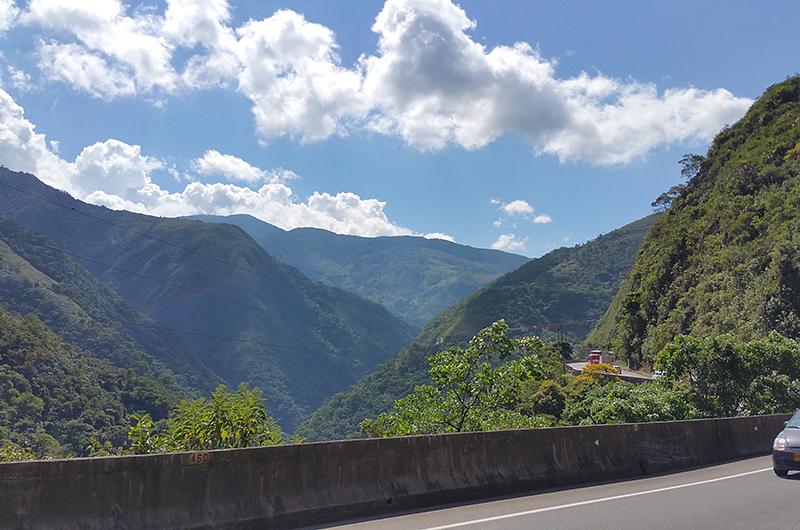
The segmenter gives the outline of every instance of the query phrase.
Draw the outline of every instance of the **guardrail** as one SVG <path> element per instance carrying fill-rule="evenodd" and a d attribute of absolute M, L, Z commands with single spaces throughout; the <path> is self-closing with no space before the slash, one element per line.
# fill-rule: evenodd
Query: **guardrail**
<path fill-rule="evenodd" d="M 735 418 L 504 431 L 344 441 L 232 450 L 0 464 L 0 528 L 68 529 L 224 527 L 285 528 L 539 489 L 626 478 L 675 470 L 767 453 L 787 414 Z"/>

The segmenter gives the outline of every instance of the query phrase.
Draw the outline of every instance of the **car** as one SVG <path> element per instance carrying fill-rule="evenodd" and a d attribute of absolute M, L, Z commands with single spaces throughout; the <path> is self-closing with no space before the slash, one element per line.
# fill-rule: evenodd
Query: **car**
<path fill-rule="evenodd" d="M 776 437 L 773 444 L 773 469 L 775 474 L 780 477 L 785 477 L 790 470 L 800 470 L 800 411 L 798 411 L 784 424 L 784 428 Z"/>
<path fill-rule="evenodd" d="M 657 379 L 663 376 L 664 374 L 664 372 L 659 370 L 657 370 L 653 373 L 652 378 L 653 380 Z"/>
<path fill-rule="evenodd" d="M 622 375 L 623 373 L 623 368 L 621 367 L 622 366 L 616 365 L 611 366 L 616 370 L 618 374 Z"/>

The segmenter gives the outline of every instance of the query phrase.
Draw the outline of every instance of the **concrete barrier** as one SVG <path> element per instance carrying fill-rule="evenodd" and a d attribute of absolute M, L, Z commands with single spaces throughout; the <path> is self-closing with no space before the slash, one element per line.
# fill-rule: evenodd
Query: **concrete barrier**
<path fill-rule="evenodd" d="M 284 528 L 539 489 L 641 476 L 767 453 L 787 414 L 723 419 L 556 428 L 345 441 L 221 451 L 0 464 L 0 528 L 94 529 L 119 528 Z"/>

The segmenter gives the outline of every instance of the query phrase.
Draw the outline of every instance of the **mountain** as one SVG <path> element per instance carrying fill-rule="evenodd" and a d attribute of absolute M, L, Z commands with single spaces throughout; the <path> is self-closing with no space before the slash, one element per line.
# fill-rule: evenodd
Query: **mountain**
<path fill-rule="evenodd" d="M 380 306 L 346 291 L 312 281 L 297 270 L 273 258 L 239 227 L 148 216 L 86 204 L 43 184 L 34 176 L 1 168 L 0 173 L 0 213 L 26 229 L 40 234 L 81 263 L 89 272 L 115 290 L 126 302 L 180 336 L 185 346 L 202 363 L 232 387 L 246 381 L 263 389 L 270 411 L 287 431 L 292 431 L 296 423 L 329 396 L 346 387 L 412 340 L 415 330 Z"/>
<path fill-rule="evenodd" d="M 310 439 L 331 439 L 358 435 L 360 421 L 390 408 L 393 402 L 427 380 L 427 357 L 450 345 L 465 342 L 482 328 L 499 319 L 505 319 L 515 334 L 538 334 L 546 338 L 555 338 L 559 333 L 572 343 L 578 344 L 604 312 L 635 260 L 638 246 L 657 218 L 651 215 L 579 246 L 555 250 L 502 277 L 441 313 L 429 323 L 411 344 L 348 390 L 331 397 L 301 425 L 300 433 Z"/>
<path fill-rule="evenodd" d="M 800 338 L 800 77 L 795 76 L 766 90 L 741 120 L 717 135 L 695 175 L 646 239 L 630 276 L 588 341 L 594 344 L 612 343 L 634 363 L 647 362 L 674 336 L 684 334 L 703 336 L 730 333 L 742 339 L 756 338 L 774 330 L 792 338 Z"/>
<path fill-rule="evenodd" d="M 382 305 L 411 324 L 421 327 L 438 313 L 503 274 L 513 270 L 527 262 L 528 258 L 495 250 L 479 249 L 441 240 L 407 236 L 370 238 L 337 234 L 316 228 L 302 228 L 286 231 L 248 215 L 215 216 L 203 215 L 190 218 L 208 222 L 227 223 L 239 226 L 252 236 L 267 252 L 302 271 L 309 277 L 352 292 Z"/>
<path fill-rule="evenodd" d="M 97 281 L 77 262 L 54 247 L 53 243 L 38 235 L 21 229 L 10 220 L 0 217 L 0 303 L 18 315 L 34 314 L 63 341 L 91 356 L 103 359 L 118 367 L 130 369 L 141 375 L 156 379 L 174 392 L 181 394 L 197 389 L 206 393 L 222 381 L 185 349 L 179 338 L 123 301 L 113 290 Z"/>
<path fill-rule="evenodd" d="M 93 440 L 120 446 L 127 437 L 128 414 L 138 411 L 151 413 L 156 418 L 166 417 L 173 398 L 163 386 L 151 378 L 138 375 L 131 370 L 114 367 L 107 362 L 82 353 L 64 342 L 35 316 L 21 318 L 11 313 L 0 303 L 0 447 L 9 442 L 29 448 L 40 456 L 85 455 Z"/>

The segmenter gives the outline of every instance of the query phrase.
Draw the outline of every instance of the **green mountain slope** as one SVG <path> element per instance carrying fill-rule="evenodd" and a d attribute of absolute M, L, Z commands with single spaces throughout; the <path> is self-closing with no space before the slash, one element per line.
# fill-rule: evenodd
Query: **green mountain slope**
<path fill-rule="evenodd" d="M 631 274 L 600 323 L 587 340 L 594 344 L 612 343 L 634 363 L 650 360 L 674 335 L 683 334 L 703 336 L 721 333 L 731 333 L 742 339 L 754 338 L 774 330 L 794 339 L 800 336 L 800 150 L 800 77 L 795 76 L 769 88 L 740 121 L 718 134 L 696 176 L 689 182 L 685 192 L 656 224 L 646 240 Z"/>
<path fill-rule="evenodd" d="M 93 278 L 87 271 L 67 255 L 53 248 L 53 244 L 40 236 L 21 229 L 8 219 L 0 217 L 0 302 L 18 315 L 34 314 L 63 340 L 91 356 L 104 359 L 117 367 L 130 368 L 139 374 L 155 378 L 174 391 L 183 393 L 191 388 L 207 391 L 221 381 L 186 350 L 178 337 L 127 304 L 113 291 Z"/>
<path fill-rule="evenodd" d="M 11 443 L 30 448 L 40 456 L 85 455 L 92 440 L 107 441 L 118 447 L 125 441 L 129 425 L 128 414 L 135 412 L 148 412 L 156 417 L 165 417 L 174 397 L 153 379 L 136 375 L 133 371 L 114 367 L 104 361 L 82 353 L 65 343 L 34 316 L 20 318 L 7 311 L 0 303 L 0 445 Z"/>
<path fill-rule="evenodd" d="M 302 228 L 286 231 L 248 215 L 216 216 L 203 215 L 191 218 L 208 222 L 227 223 L 239 226 L 251 235 L 267 252 L 300 270 L 310 277 L 349 291 L 382 305 L 411 324 L 421 327 L 439 312 L 503 274 L 513 270 L 529 260 L 525 257 L 494 250 L 479 249 L 445 241 L 418 237 L 383 237 L 369 238 L 336 234 L 328 231 L 314 228 Z"/>
<path fill-rule="evenodd" d="M 298 420 L 332 394 L 344 388 L 409 342 L 415 330 L 378 305 L 345 291 L 314 282 L 295 269 L 273 258 L 237 226 L 147 216 L 85 204 L 49 187 L 31 175 L 0 169 L 0 213 L 27 229 L 43 235 L 71 254 L 96 277 L 110 285 L 132 306 L 180 334 L 185 346 L 206 366 L 233 387 L 244 381 L 263 388 L 270 410 L 288 432 Z"/>
<path fill-rule="evenodd" d="M 303 424 L 300 432 L 311 439 L 330 439 L 357 435 L 360 421 L 388 409 L 396 399 L 410 392 L 415 385 L 425 382 L 428 368 L 427 357 L 449 345 L 466 341 L 482 328 L 499 319 L 504 319 L 517 334 L 532 333 L 551 339 L 560 331 L 574 344 L 579 343 L 603 313 L 635 260 L 637 248 L 657 217 L 649 216 L 580 246 L 558 249 L 528 263 L 508 274 L 444 311 L 431 321 L 411 344 L 348 390 L 332 397 Z"/>

